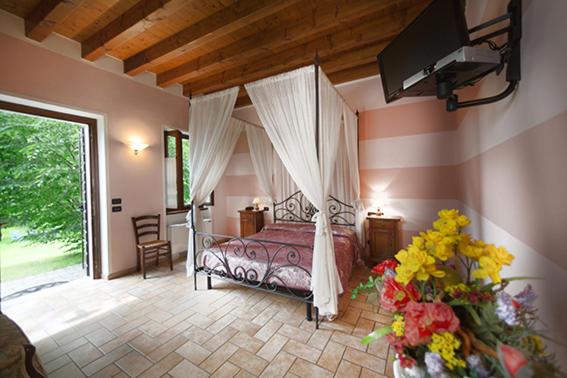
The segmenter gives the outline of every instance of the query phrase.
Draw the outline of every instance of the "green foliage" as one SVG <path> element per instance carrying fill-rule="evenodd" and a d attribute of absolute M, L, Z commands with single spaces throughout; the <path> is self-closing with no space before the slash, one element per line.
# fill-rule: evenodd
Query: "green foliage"
<path fill-rule="evenodd" d="M 384 326 L 378 329 L 377 329 L 366 336 L 361 340 L 361 344 L 363 345 L 367 345 L 371 343 L 372 342 L 376 341 L 392 332 L 392 327 L 390 326 Z"/>
<path fill-rule="evenodd" d="M 12 226 L 23 226 L 30 230 L 25 239 L 34 242 L 60 241 L 69 245 L 71 250 L 76 250 L 82 241 L 81 227 L 82 217 L 79 207 L 81 203 L 81 186 L 79 152 L 80 125 L 12 113 L 0 112 L 0 200 L 2 205 L 0 209 L 0 219 Z"/>
<path fill-rule="evenodd" d="M 78 264 L 82 263 L 82 252 L 74 253 L 65 252 L 66 245 L 60 242 L 56 241 L 48 243 L 34 244 L 25 241 L 11 240 L 10 234 L 24 234 L 26 230 L 22 229 L 7 228 L 2 230 L 3 237 L 0 243 L 0 275 L 2 282 L 6 282 L 15 279 L 31 276 Z"/>
<path fill-rule="evenodd" d="M 191 203 L 190 192 L 189 156 L 189 139 L 182 139 L 182 154 L 183 158 L 182 162 L 183 166 L 183 191 L 184 205 L 188 205 Z"/>
<path fill-rule="evenodd" d="M 381 277 L 377 277 L 375 278 L 371 276 L 369 276 L 368 281 L 365 283 L 361 283 L 355 288 L 351 290 L 351 299 L 355 299 L 361 292 L 366 292 L 373 291 L 378 288 L 376 286 L 377 283 L 381 283 Z"/>

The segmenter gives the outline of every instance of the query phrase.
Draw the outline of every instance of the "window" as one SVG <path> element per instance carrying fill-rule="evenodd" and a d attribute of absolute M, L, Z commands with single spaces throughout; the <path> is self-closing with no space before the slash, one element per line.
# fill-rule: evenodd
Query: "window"
<path fill-rule="evenodd" d="M 188 135 L 178 130 L 164 130 L 165 154 L 166 178 L 166 205 L 167 213 L 181 212 L 186 211 L 190 208 L 191 202 L 189 182 L 189 148 L 190 148 Z M 200 206 L 214 206 L 214 193 Z"/>

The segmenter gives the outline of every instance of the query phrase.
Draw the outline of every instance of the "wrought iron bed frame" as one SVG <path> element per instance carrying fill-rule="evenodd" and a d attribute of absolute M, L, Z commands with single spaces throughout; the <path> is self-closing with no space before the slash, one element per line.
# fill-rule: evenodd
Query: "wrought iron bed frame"
<path fill-rule="evenodd" d="M 311 278 L 311 272 L 300 266 L 302 256 L 299 248 L 313 248 L 310 246 L 297 244 L 231 236 L 196 231 L 192 221 L 193 237 L 194 286 L 197 291 L 197 274 L 207 276 L 207 290 L 212 288 L 211 278 L 213 277 L 243 286 L 267 292 L 302 301 L 306 303 L 306 319 L 312 322 L 313 302 L 313 293 L 309 290 L 298 290 L 289 287 L 279 275 L 283 271 L 287 269 L 297 269 L 304 272 Z M 300 190 L 284 200 L 273 204 L 273 223 L 313 223 L 312 218 L 318 211 L 306 198 Z M 355 208 L 331 196 L 328 200 L 328 213 L 331 224 L 355 227 Z M 254 261 L 259 256 L 266 256 L 266 270 L 262 276 L 253 268 L 247 268 L 241 265 L 231 266 L 228 257 L 229 247 L 239 257 Z M 211 267 L 200 264 L 198 258 L 206 251 L 216 259 Z M 266 244 L 279 245 L 278 249 L 270 256 Z M 285 254 L 285 263 L 275 263 L 275 257 L 281 254 Z M 319 329 L 319 319 L 318 308 L 314 307 L 316 328 Z M 202 242 L 197 252 L 197 236 Z"/>

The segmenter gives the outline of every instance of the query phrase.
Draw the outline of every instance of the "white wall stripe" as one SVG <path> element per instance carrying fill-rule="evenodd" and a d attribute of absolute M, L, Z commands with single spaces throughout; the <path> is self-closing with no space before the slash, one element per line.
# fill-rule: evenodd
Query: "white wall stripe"
<path fill-rule="evenodd" d="M 455 165 L 457 162 L 456 155 L 457 157 L 457 136 L 455 131 L 449 131 L 447 132 L 431 133 L 407 136 L 364 140 L 360 142 L 360 169 L 398 168 Z"/>
<path fill-rule="evenodd" d="M 459 128 L 460 151 L 461 151 L 460 161 L 465 161 L 478 155 L 533 127 L 542 123 L 567 110 L 567 77 L 565 73 L 565 62 L 567 58 L 567 50 L 564 46 L 567 33 L 567 24 L 564 19 L 567 9 L 567 1 L 551 1 L 531 5 L 523 17 L 523 29 L 533 31 L 522 35 L 522 79 L 516 92 L 505 100 L 486 106 L 482 106 L 468 113 Z M 489 80 L 485 79 L 477 98 L 494 95 L 503 89 L 504 84 L 498 80 Z"/>

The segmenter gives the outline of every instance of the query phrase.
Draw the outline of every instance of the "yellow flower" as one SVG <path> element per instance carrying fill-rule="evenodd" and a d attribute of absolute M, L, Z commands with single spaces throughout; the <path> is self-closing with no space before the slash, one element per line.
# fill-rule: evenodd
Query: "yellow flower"
<path fill-rule="evenodd" d="M 457 222 L 453 219 L 437 219 L 433 224 L 434 229 L 435 229 L 439 231 L 444 234 L 452 235 L 458 233 L 458 226 Z"/>
<path fill-rule="evenodd" d="M 528 347 L 531 346 L 535 353 L 541 355 L 545 352 L 545 345 L 540 336 L 534 335 L 530 335 L 532 336 L 528 336 L 523 339 L 524 342 Z"/>
<path fill-rule="evenodd" d="M 405 324 L 404 317 L 401 315 L 394 315 L 394 320 L 391 326 L 393 331 L 397 337 L 400 337 L 404 335 L 404 330 Z"/>
<path fill-rule="evenodd" d="M 459 284 L 448 286 L 444 288 L 444 291 L 453 297 L 454 297 L 455 292 L 458 291 L 462 293 L 467 293 L 471 290 L 470 289 L 467 285 L 463 283 L 459 283 Z"/>
<path fill-rule="evenodd" d="M 406 285 L 414 278 L 423 281 L 428 280 L 430 276 L 438 277 L 439 278 L 444 277 L 445 273 L 437 268 L 435 264 L 435 258 L 431 256 L 425 251 L 413 245 L 410 245 L 407 250 L 402 250 L 397 253 L 395 257 L 401 264 L 396 268 L 396 281 Z"/>
<path fill-rule="evenodd" d="M 510 265 L 514 258 L 504 247 L 495 247 L 492 243 L 484 248 L 483 255 L 478 258 L 479 268 L 473 271 L 473 277 L 479 279 L 485 279 L 489 277 L 495 283 L 501 283 L 500 271 L 504 265 Z"/>
<path fill-rule="evenodd" d="M 459 210 L 455 209 L 443 209 L 438 212 L 438 216 L 442 219 L 448 220 L 449 219 L 456 219 L 459 215 Z"/>
<path fill-rule="evenodd" d="M 501 269 L 501 265 L 500 265 L 495 261 L 489 257 L 485 256 L 479 257 L 479 268 L 472 272 L 474 278 L 481 279 L 485 279 L 489 277 L 493 281 L 491 282 L 497 283 L 501 282 L 501 278 L 499 274 Z"/>
<path fill-rule="evenodd" d="M 438 212 L 439 219 L 434 222 L 433 225 L 434 228 L 442 233 L 450 235 L 457 234 L 460 228 L 468 226 L 470 224 L 470 220 L 464 215 L 460 214 L 459 210 L 453 209 L 445 209 Z"/>
<path fill-rule="evenodd" d="M 413 236 L 412 239 L 412 245 L 420 249 L 425 249 L 425 238 L 420 235 L 421 236 Z"/>
<path fill-rule="evenodd" d="M 432 254 L 436 257 L 443 261 L 445 261 L 454 256 L 454 247 L 456 244 L 457 238 L 454 236 L 445 236 L 436 244 L 432 250 Z"/>
<path fill-rule="evenodd" d="M 459 243 L 459 251 L 461 254 L 474 260 L 478 260 L 483 254 L 485 250 L 485 243 L 480 240 L 476 240 L 472 241 L 469 234 L 461 234 L 461 240 Z"/>
<path fill-rule="evenodd" d="M 431 351 L 438 354 L 443 358 L 445 365 L 448 369 L 452 370 L 457 367 L 465 368 L 466 364 L 464 360 L 456 356 L 455 350 L 459 348 L 461 344 L 460 340 L 453 335 L 452 333 L 448 332 L 443 332 L 441 333 L 434 333 L 432 336 L 432 341 L 428 346 Z"/>
<path fill-rule="evenodd" d="M 503 265 L 510 265 L 514 259 L 514 256 L 509 253 L 504 247 L 498 247 L 498 248 L 491 244 L 486 247 L 486 252 L 489 256 L 500 264 Z"/>
<path fill-rule="evenodd" d="M 464 215 L 459 215 L 456 220 L 456 221 L 460 228 L 461 227 L 465 227 L 469 225 L 470 223 L 470 222 L 469 218 Z"/>

